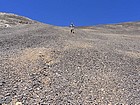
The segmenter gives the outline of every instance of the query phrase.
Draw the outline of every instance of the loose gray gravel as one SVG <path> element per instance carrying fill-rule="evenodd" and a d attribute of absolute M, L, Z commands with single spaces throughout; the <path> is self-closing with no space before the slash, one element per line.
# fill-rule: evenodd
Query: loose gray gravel
<path fill-rule="evenodd" d="M 16 15 L 8 14 L 3 18 L 3 14 L 0 14 L 0 19 L 2 19 L 3 24 L 10 24 L 8 23 L 3 23 L 5 18 L 8 22 L 10 16 L 10 22 L 14 23 L 14 25 L 10 25 L 10 27 L 4 27 L 1 24 L 0 31 L 0 105 L 14 105 L 18 102 L 20 102 L 24 105 L 140 105 L 140 22 L 135 22 L 125 23 L 113 25 L 108 25 L 93 27 L 77 27 L 75 30 L 75 34 L 71 34 L 69 27 L 60 27 L 48 25 L 33 21 L 29 19 L 23 18 Z M 20 22 L 23 21 L 29 21 L 27 22 Z"/>

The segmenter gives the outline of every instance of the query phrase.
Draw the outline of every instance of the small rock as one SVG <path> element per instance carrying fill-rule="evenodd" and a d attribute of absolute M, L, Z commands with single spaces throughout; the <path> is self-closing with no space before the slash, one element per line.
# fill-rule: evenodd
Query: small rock
<path fill-rule="evenodd" d="M 0 82 L 0 86 L 4 85 L 2 84 L 4 83 Z"/>
<path fill-rule="evenodd" d="M 2 86 L 6 83 L 3 81 L 1 83 L 0 81 L 0 86 Z"/>
<path fill-rule="evenodd" d="M 1 98 L 0 100 L 0 105 L 2 105 L 2 101 L 3 102 Z"/>
<path fill-rule="evenodd" d="M 57 76 L 61 76 L 61 74 L 57 73 L 56 74 Z"/>
<path fill-rule="evenodd" d="M 22 103 L 20 102 L 16 102 L 16 104 L 14 105 L 22 105 Z"/>
<path fill-rule="evenodd" d="M 6 104 L 8 104 L 12 101 L 11 97 L 6 97 L 4 101 L 5 101 Z"/>

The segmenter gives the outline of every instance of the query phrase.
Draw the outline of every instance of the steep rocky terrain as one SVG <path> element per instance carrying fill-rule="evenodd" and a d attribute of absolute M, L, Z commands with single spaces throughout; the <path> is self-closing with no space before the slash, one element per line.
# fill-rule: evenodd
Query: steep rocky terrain
<path fill-rule="evenodd" d="M 1 13 L 0 14 L 0 28 L 5 28 L 14 26 L 22 24 L 31 24 L 36 22 L 32 20 L 24 17 L 13 14 Z"/>
<path fill-rule="evenodd" d="M 24 17 L 19 16 L 11 14 L 0 13 L 0 105 L 14 105 L 18 102 L 23 105 L 140 105 L 140 22 L 132 22 L 119 24 L 83 27 L 77 27 L 74 34 L 70 34 L 70 29 L 67 27 L 59 27 L 45 24 L 33 21 Z"/>

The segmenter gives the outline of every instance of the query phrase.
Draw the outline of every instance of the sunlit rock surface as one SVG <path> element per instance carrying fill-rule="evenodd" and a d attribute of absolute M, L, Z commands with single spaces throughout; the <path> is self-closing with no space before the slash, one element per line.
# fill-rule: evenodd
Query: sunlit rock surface
<path fill-rule="evenodd" d="M 18 103 L 25 105 L 140 105 L 140 22 L 132 22 L 119 24 L 94 26 L 78 27 L 75 28 L 75 33 L 71 35 L 69 27 L 61 27 L 49 25 L 33 21 L 33 20 L 24 17 L 11 14 L 0 13 L 0 104 L 5 105 L 14 105 Z"/>

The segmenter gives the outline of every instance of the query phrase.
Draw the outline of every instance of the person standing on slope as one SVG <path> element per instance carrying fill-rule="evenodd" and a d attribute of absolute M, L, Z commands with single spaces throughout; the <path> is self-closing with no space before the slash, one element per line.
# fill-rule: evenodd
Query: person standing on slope
<path fill-rule="evenodd" d="M 74 27 L 75 27 L 73 23 L 70 24 L 71 32 L 72 33 L 74 33 Z"/>

